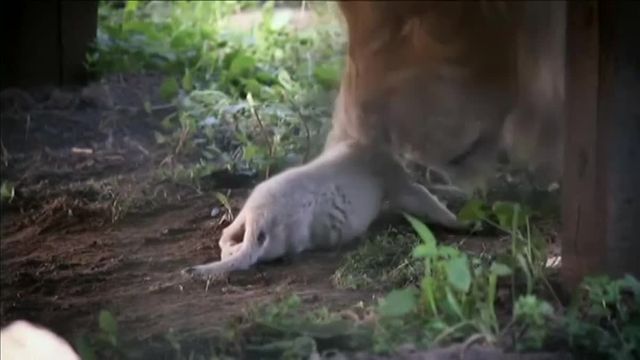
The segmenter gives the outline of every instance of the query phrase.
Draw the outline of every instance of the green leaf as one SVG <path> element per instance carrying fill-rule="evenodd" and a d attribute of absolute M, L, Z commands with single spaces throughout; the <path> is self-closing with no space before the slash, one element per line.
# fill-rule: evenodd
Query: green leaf
<path fill-rule="evenodd" d="M 414 258 L 422 258 L 431 257 L 437 254 L 438 253 L 435 244 L 431 243 L 429 244 L 421 244 L 416 247 L 413 251 L 412 254 Z"/>
<path fill-rule="evenodd" d="M 492 205 L 492 210 L 497 219 L 500 226 L 505 229 L 511 229 L 515 218 L 519 212 L 519 205 L 514 203 L 498 201 Z M 516 227 L 520 226 L 516 221 Z"/>
<path fill-rule="evenodd" d="M 294 87 L 295 84 L 291 78 L 289 73 L 284 69 L 281 69 L 278 73 L 277 77 L 280 84 L 283 87 L 288 91 L 291 91 Z"/>
<path fill-rule="evenodd" d="M 511 275 L 512 274 L 512 270 L 508 266 L 501 263 L 495 262 L 491 265 L 490 271 L 493 275 L 494 274 L 499 277 Z"/>
<path fill-rule="evenodd" d="M 125 10 L 125 12 L 134 12 L 137 10 L 139 3 L 138 1 L 126 1 Z"/>
<path fill-rule="evenodd" d="M 621 281 L 620 279 L 620 285 L 625 288 L 630 289 L 634 294 L 636 301 L 640 301 L 640 281 L 628 273 Z"/>
<path fill-rule="evenodd" d="M 456 289 L 465 293 L 468 293 L 471 283 L 471 275 L 468 260 L 466 256 L 459 256 L 449 260 L 445 263 L 445 267 L 447 275 L 448 282 Z"/>
<path fill-rule="evenodd" d="M 406 213 L 404 213 L 405 218 L 407 219 L 421 239 L 422 239 L 423 243 L 431 247 L 435 248 L 436 244 L 436 240 L 433 234 L 426 225 L 416 218 Z"/>
<path fill-rule="evenodd" d="M 315 79 L 319 82 L 322 87 L 326 89 L 330 89 L 336 87 L 339 83 L 340 77 L 339 70 L 337 66 L 326 65 L 322 65 L 317 67 L 314 71 L 314 75 Z"/>
<path fill-rule="evenodd" d="M 263 84 L 268 85 L 272 85 L 277 82 L 277 81 L 276 77 L 272 74 L 268 72 L 264 71 L 260 71 L 256 73 L 255 78 L 258 81 Z"/>
<path fill-rule="evenodd" d="M 461 254 L 460 250 L 454 247 L 446 245 L 442 245 L 438 247 L 438 255 L 443 258 L 452 258 L 462 256 L 459 254 Z"/>
<path fill-rule="evenodd" d="M 234 77 L 243 77 L 247 76 L 253 72 L 256 66 L 256 60 L 251 56 L 244 54 L 239 54 L 234 57 L 229 67 L 229 73 Z"/>
<path fill-rule="evenodd" d="M 421 280 L 421 287 L 423 295 L 426 297 L 429 307 L 431 310 L 433 315 L 438 316 L 438 309 L 433 288 L 434 290 L 435 284 L 433 277 L 425 277 Z"/>
<path fill-rule="evenodd" d="M 415 309 L 417 304 L 417 298 L 415 289 L 409 288 L 391 291 L 381 302 L 379 307 L 379 311 L 382 316 L 393 317 L 400 317 L 409 313 Z"/>
<path fill-rule="evenodd" d="M 193 79 L 192 74 L 189 70 L 188 67 L 185 71 L 185 74 L 182 79 L 182 87 L 185 91 L 189 92 L 192 91 L 193 87 Z"/>
<path fill-rule="evenodd" d="M 96 358 L 95 352 L 89 343 L 85 336 L 81 336 L 76 339 L 75 344 L 75 349 L 82 360 L 95 360 Z"/>
<path fill-rule="evenodd" d="M 231 208 L 229 200 L 227 196 L 219 192 L 215 192 L 214 195 L 217 199 L 227 210 L 231 211 Z"/>
<path fill-rule="evenodd" d="M 258 97 L 261 95 L 263 86 L 257 80 L 253 79 L 248 79 L 246 80 L 242 80 L 242 84 L 244 85 L 245 91 L 245 92 L 249 93 L 254 94 Z"/>
<path fill-rule="evenodd" d="M 160 94 L 162 98 L 166 101 L 171 100 L 177 96 L 179 90 L 179 86 L 177 80 L 173 77 L 167 77 L 163 82 L 160 88 Z"/>
<path fill-rule="evenodd" d="M 450 288 L 451 287 L 446 287 L 446 297 L 448 305 L 461 320 L 465 320 L 464 315 L 458 302 L 455 296 L 452 292 Z"/>
<path fill-rule="evenodd" d="M 111 336 L 115 336 L 117 333 L 117 321 L 109 311 L 103 310 L 99 312 L 99 326 L 102 331 Z"/>
<path fill-rule="evenodd" d="M 479 221 L 485 219 L 487 215 L 484 207 L 484 203 L 479 199 L 474 198 L 474 199 L 469 200 L 459 212 L 458 217 L 460 221 Z"/>

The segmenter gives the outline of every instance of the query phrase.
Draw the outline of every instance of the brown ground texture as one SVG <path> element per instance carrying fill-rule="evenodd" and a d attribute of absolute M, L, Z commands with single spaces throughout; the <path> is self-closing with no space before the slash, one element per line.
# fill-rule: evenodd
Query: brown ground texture
<path fill-rule="evenodd" d="M 331 276 L 342 260 L 340 251 L 309 253 L 292 262 L 268 264 L 233 276 L 226 282 L 207 285 L 186 277 L 179 272 L 184 267 L 213 260 L 218 257 L 217 237 L 229 218 L 210 190 L 228 193 L 235 214 L 256 179 L 217 171 L 206 179 L 208 192 L 157 177 L 157 170 L 177 160 L 157 145 L 153 135 L 161 119 L 174 109 L 162 102 L 157 92 L 162 79 L 151 74 L 112 78 L 82 89 L 37 89 L 28 92 L 10 90 L 2 92 L 2 178 L 15 184 L 16 194 L 10 204 L 3 204 L 1 230 L 1 301 L 0 314 L 2 327 L 16 319 L 26 319 L 45 326 L 69 339 L 81 333 L 96 329 L 98 312 L 105 308 L 115 315 L 125 340 L 151 344 L 152 338 L 174 331 L 188 337 L 204 337 L 224 328 L 228 321 L 243 314 L 248 306 L 273 301 L 287 294 L 297 293 L 307 306 L 321 305 L 338 308 L 361 302 L 370 303 L 378 294 L 372 291 L 338 290 L 331 284 Z M 152 112 L 144 111 L 144 101 L 149 101 Z M 479 355 L 465 358 L 484 358 Z"/>

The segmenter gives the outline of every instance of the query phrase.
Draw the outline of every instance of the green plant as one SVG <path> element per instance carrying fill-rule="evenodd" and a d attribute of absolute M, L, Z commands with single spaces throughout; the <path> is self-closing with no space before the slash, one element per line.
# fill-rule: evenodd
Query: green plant
<path fill-rule="evenodd" d="M 516 344 L 516 348 L 520 350 L 529 349 L 541 349 L 551 329 L 549 325 L 550 318 L 554 315 L 554 310 L 550 304 L 532 295 L 525 295 L 518 298 L 514 305 L 514 309 L 513 314 L 514 322 L 518 328 L 517 333 L 523 333 L 523 335 Z"/>
<path fill-rule="evenodd" d="M 240 324 L 234 336 L 235 341 L 242 341 L 245 345 L 246 356 L 252 358 L 262 358 L 305 359 L 327 348 L 336 348 L 347 349 L 366 348 L 370 339 L 370 330 L 341 318 L 339 314 L 324 308 L 309 311 L 303 307 L 301 299 L 295 294 L 279 301 L 255 307 L 248 312 L 246 319 L 250 319 L 247 324 Z"/>
<path fill-rule="evenodd" d="M 572 348 L 594 358 L 627 359 L 636 359 L 640 357 L 640 281 L 628 275 L 623 278 L 614 280 L 607 277 L 598 277 L 585 279 L 571 306 L 563 323 L 567 333 L 569 343 Z"/>
<path fill-rule="evenodd" d="M 306 160 L 317 151 L 324 134 L 323 124 L 328 123 L 331 105 L 329 91 L 336 88 L 341 70 L 344 41 L 335 21 L 323 21 L 308 29 L 295 30 L 287 25 L 289 13 L 275 11 L 272 3 L 233 1 L 215 2 L 163 1 L 129 2 L 123 10 L 115 9 L 105 3 L 101 4 L 98 36 L 94 50 L 88 57 L 88 66 L 98 74 L 147 71 L 159 72 L 166 77 L 159 90 L 162 100 L 176 104 L 177 110 L 161 121 L 164 131 L 156 133 L 157 143 L 171 149 L 173 155 L 199 158 L 218 167 L 258 170 L 266 176 L 289 165 L 296 156 Z M 234 28 L 230 15 L 246 9 L 260 9 L 263 20 L 250 30 Z M 326 9 L 317 5 L 314 10 L 322 16 Z M 143 105 L 150 113 L 151 105 L 146 100 Z"/>
<path fill-rule="evenodd" d="M 537 227 L 532 225 L 532 219 L 536 214 L 529 208 L 517 203 L 498 201 L 489 206 L 480 199 L 471 199 L 459 212 L 459 218 L 472 224 L 472 229 L 477 231 L 488 225 L 509 236 L 511 243 L 510 254 L 503 256 L 504 262 L 515 270 L 519 270 L 520 275 L 524 276 L 526 288 L 526 294 L 532 294 L 537 284 L 544 284 L 549 292 L 555 294 L 547 278 L 546 260 L 547 256 L 547 242 L 541 231 Z M 512 275 L 512 293 L 515 297 L 516 276 L 519 274 L 515 271 Z"/>
<path fill-rule="evenodd" d="M 99 331 L 95 334 L 89 336 L 83 335 L 78 337 L 76 341 L 76 349 L 78 353 L 83 360 L 90 360 L 104 358 L 118 358 L 122 359 L 127 358 L 126 353 L 121 349 L 118 333 L 118 325 L 114 316 L 108 310 L 101 310 L 98 316 Z"/>
<path fill-rule="evenodd" d="M 438 245 L 432 232 L 420 221 L 409 215 L 404 215 L 421 239 L 421 243 L 413 249 L 413 256 L 423 262 L 424 273 L 419 285 L 419 289 L 409 288 L 393 291 L 380 302 L 378 309 L 380 320 L 377 336 L 379 349 L 388 349 L 397 341 L 391 338 L 398 335 L 398 328 L 406 327 L 420 329 L 421 337 L 412 340 L 426 344 L 435 344 L 464 339 L 472 335 L 479 335 L 491 342 L 495 341 L 500 329 L 495 310 L 495 302 L 499 278 L 511 274 L 509 266 L 496 262 L 489 264 L 477 258 L 471 258 L 452 246 Z M 399 333 L 406 334 L 406 330 Z"/>

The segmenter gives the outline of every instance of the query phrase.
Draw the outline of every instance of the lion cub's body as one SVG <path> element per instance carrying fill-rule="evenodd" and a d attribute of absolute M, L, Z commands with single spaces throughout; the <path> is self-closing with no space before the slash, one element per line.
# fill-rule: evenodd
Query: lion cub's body
<path fill-rule="evenodd" d="M 384 196 L 384 183 L 369 158 L 373 156 L 372 152 L 351 143 L 343 143 L 326 151 L 310 163 L 287 170 L 256 186 L 233 223 L 224 230 L 220 243 L 222 254 L 220 261 L 194 267 L 187 270 L 190 274 L 208 277 L 220 275 L 236 270 L 246 269 L 258 262 L 271 260 L 287 255 L 294 255 L 306 250 L 331 247 L 349 242 L 365 232 L 371 223 L 379 214 Z"/>

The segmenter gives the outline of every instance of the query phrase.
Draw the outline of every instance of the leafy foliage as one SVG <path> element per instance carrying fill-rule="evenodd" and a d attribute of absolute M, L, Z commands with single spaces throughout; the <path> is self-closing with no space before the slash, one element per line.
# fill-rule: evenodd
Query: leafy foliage
<path fill-rule="evenodd" d="M 563 323 L 567 331 L 568 339 L 571 346 L 594 358 L 629 359 L 636 359 L 640 357 L 640 282 L 632 276 L 628 275 L 622 278 L 614 280 L 607 277 L 598 277 L 586 279 L 583 283 Z"/>
<path fill-rule="evenodd" d="M 98 324 L 99 330 L 95 333 L 88 335 L 82 335 L 77 338 L 75 346 L 78 353 L 83 360 L 90 360 L 102 358 L 126 358 L 126 355 L 120 345 L 117 321 L 112 313 L 106 310 L 100 310 L 98 317 Z"/>
<path fill-rule="evenodd" d="M 126 72 L 156 72 L 166 77 L 159 90 L 161 97 L 176 106 L 177 111 L 167 116 L 161 123 L 166 132 L 156 134 L 157 142 L 172 148 L 174 154 L 199 157 L 210 164 L 212 169 L 229 168 L 245 171 L 261 171 L 266 175 L 285 166 L 305 160 L 318 151 L 329 121 L 331 102 L 330 91 L 337 87 L 343 56 L 344 41 L 335 23 L 319 22 L 312 27 L 300 30 L 286 25 L 293 13 L 274 9 L 273 3 L 238 1 L 203 2 L 128 1 L 124 9 L 116 9 L 105 3 L 100 6 L 98 35 L 94 50 L 87 58 L 88 66 L 99 75 Z M 232 17 L 240 10 L 261 10 L 262 18 L 251 30 L 236 26 Z M 329 10 L 319 4 L 314 10 L 320 17 Z"/>

